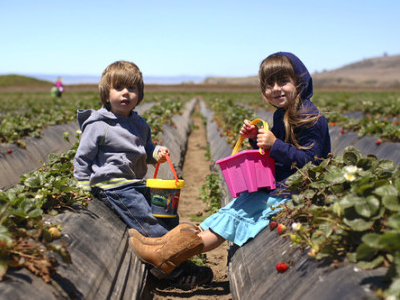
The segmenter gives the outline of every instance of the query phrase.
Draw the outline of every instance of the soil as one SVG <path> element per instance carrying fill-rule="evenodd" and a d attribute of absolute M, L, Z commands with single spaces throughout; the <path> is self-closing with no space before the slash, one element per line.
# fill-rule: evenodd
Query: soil
<path fill-rule="evenodd" d="M 185 186 L 181 192 L 178 210 L 180 217 L 180 222 L 190 222 L 194 224 L 200 223 L 193 221 L 191 216 L 195 215 L 200 216 L 207 216 L 207 206 L 199 197 L 199 189 L 205 182 L 205 176 L 210 173 L 210 162 L 206 157 L 207 142 L 206 135 L 206 131 L 201 117 L 198 113 L 198 106 L 192 116 L 193 122 L 193 128 L 189 137 L 183 168 L 183 178 L 185 182 Z M 153 299 L 217 299 L 225 300 L 232 299 L 229 289 L 229 279 L 227 275 L 228 242 L 226 242 L 218 248 L 206 253 L 207 261 L 207 265 L 213 270 L 214 276 L 213 282 L 207 286 L 197 287 L 191 290 L 183 290 L 169 287 L 164 289 L 156 288 L 153 292 Z"/>

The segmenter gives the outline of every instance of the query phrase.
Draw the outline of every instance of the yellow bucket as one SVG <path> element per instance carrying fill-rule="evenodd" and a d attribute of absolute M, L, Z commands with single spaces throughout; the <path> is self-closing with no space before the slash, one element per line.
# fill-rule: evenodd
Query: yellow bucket
<path fill-rule="evenodd" d="M 155 172 L 153 179 L 146 179 L 146 186 L 150 187 L 151 199 L 151 203 L 152 213 L 155 217 L 162 218 L 173 218 L 177 216 L 177 213 L 180 195 L 180 191 L 184 186 L 184 180 L 179 180 L 174 169 L 171 161 L 168 155 L 166 154 L 167 160 L 174 174 L 175 180 L 160 179 L 156 179 L 158 171 L 159 163 L 157 164 Z"/>
<path fill-rule="evenodd" d="M 184 180 L 178 180 L 178 182 L 175 180 L 153 179 L 147 179 L 146 184 L 150 189 L 151 195 L 151 201 L 152 213 L 155 217 L 164 218 L 172 218 L 177 216 L 177 213 L 180 195 L 180 191 L 184 186 Z"/>

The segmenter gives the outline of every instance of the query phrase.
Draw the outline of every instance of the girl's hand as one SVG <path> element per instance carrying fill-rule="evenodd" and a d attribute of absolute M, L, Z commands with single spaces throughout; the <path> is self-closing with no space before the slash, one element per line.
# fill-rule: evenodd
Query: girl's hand
<path fill-rule="evenodd" d="M 271 149 L 276 140 L 277 139 L 273 133 L 269 130 L 263 128 L 258 131 L 257 140 L 257 145 L 259 148 L 263 148 L 265 150 Z"/>
<path fill-rule="evenodd" d="M 251 121 L 247 120 L 244 120 L 244 123 L 240 131 L 240 135 L 244 135 L 246 137 L 250 139 L 254 139 L 256 138 L 259 131 L 257 126 L 255 125 L 250 125 Z"/>
<path fill-rule="evenodd" d="M 166 160 L 166 155 L 167 153 L 169 156 L 169 151 L 167 147 L 161 147 L 159 151 L 158 150 L 157 158 L 157 162 L 162 163 L 166 162 L 167 158 Z"/>

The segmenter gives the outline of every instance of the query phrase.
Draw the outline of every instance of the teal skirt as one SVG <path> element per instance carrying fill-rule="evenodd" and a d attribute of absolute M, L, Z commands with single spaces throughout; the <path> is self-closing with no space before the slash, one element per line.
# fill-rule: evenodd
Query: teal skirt
<path fill-rule="evenodd" d="M 241 246 L 250 239 L 253 238 L 265 228 L 267 227 L 272 216 L 276 214 L 281 209 L 279 206 L 289 200 L 289 198 L 283 198 L 272 196 L 267 191 L 257 191 L 259 192 L 249 193 L 245 192 L 241 194 L 220 210 L 203 221 L 200 225 L 203 230 L 211 229 L 214 232 L 233 243 L 239 246 Z"/>

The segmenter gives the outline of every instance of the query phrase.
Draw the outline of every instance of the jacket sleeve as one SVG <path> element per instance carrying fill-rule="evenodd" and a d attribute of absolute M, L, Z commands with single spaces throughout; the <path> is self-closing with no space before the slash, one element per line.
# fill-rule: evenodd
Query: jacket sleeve
<path fill-rule="evenodd" d="M 298 149 L 294 146 L 279 139 L 277 139 L 271 149 L 270 155 L 275 161 L 280 163 L 285 166 L 291 166 L 294 162 L 300 168 L 310 161 L 313 161 L 324 156 L 324 151 L 325 147 L 322 143 L 327 139 L 323 136 L 326 131 L 324 127 L 325 126 L 322 118 L 318 118 L 320 119 L 312 127 L 300 129 L 297 136 L 298 137 L 298 141 L 301 146 L 312 146 L 308 149 Z"/>
<path fill-rule="evenodd" d="M 86 190 L 90 190 L 90 176 L 92 172 L 92 166 L 93 162 L 97 155 L 98 151 L 98 137 L 96 133 L 97 131 L 94 124 L 88 124 L 82 134 L 79 146 L 76 154 L 74 160 L 74 176 L 78 181 L 78 185 Z"/>
<path fill-rule="evenodd" d="M 145 149 L 147 156 L 147 160 L 145 161 L 149 164 L 153 164 L 157 163 L 157 155 L 160 148 L 160 146 L 155 146 L 152 140 L 151 135 L 151 131 L 150 127 L 146 122 L 146 127 L 147 135 L 146 133 L 147 138 L 146 142 Z"/>

